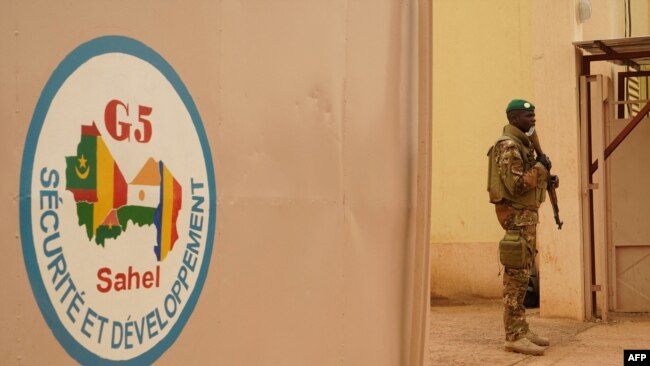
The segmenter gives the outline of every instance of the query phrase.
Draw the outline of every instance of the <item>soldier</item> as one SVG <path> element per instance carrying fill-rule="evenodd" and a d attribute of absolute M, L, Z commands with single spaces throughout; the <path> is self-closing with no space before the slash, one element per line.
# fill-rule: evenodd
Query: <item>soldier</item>
<path fill-rule="evenodd" d="M 538 208 L 545 199 L 546 186 L 551 163 L 545 155 L 535 157 L 534 147 L 530 137 L 534 134 L 535 121 L 535 106 L 526 100 L 514 99 L 507 105 L 506 112 L 509 123 L 503 129 L 503 133 L 488 153 L 490 158 L 488 184 L 490 202 L 494 204 L 498 221 L 506 232 L 499 244 L 500 262 L 505 266 L 503 280 L 504 324 L 506 341 L 505 350 L 534 355 L 542 355 L 549 343 L 548 339 L 537 335 L 530 330 L 525 318 L 525 308 L 523 304 L 536 254 L 536 226 L 538 222 Z"/>

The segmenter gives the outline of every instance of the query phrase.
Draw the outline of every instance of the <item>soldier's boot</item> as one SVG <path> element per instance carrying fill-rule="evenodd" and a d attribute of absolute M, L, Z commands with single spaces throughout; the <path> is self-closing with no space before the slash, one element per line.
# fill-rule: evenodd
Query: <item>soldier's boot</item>
<path fill-rule="evenodd" d="M 514 341 L 505 341 L 505 351 L 516 352 L 529 355 L 543 355 L 545 348 L 539 346 L 530 342 L 526 337 L 522 337 Z"/>
<path fill-rule="evenodd" d="M 548 338 L 540 336 L 529 330 L 528 332 L 524 334 L 524 337 L 528 339 L 531 342 L 539 346 L 547 347 L 550 343 Z"/>

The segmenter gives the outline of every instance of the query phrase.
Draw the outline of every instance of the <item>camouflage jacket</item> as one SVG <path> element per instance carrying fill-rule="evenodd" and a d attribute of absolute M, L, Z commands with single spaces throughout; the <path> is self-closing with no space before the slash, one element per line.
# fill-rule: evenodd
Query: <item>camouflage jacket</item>
<path fill-rule="evenodd" d="M 535 161 L 534 150 L 531 142 L 527 136 L 514 126 L 508 124 L 504 128 L 502 137 L 498 139 L 488 153 L 490 160 L 488 183 L 488 190 L 490 194 L 490 201 L 495 204 L 508 206 L 520 212 L 522 217 L 518 226 L 537 223 L 537 209 L 545 199 L 545 194 L 548 172 L 543 165 Z"/>

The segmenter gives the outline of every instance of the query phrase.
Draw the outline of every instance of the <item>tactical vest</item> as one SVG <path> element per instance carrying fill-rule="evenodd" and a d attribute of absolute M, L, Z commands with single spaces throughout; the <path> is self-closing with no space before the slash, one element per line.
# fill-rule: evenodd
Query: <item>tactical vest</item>
<path fill-rule="evenodd" d="M 546 181 L 537 181 L 537 187 L 532 189 L 521 195 L 516 196 L 509 192 L 499 176 L 499 171 L 495 157 L 494 147 L 501 141 L 512 140 L 517 146 L 521 152 L 523 163 L 524 173 L 532 168 L 536 162 L 534 158 L 534 148 L 523 142 L 521 138 L 526 138 L 526 142 L 529 142 L 523 133 L 511 125 L 507 125 L 503 130 L 503 134 L 488 151 L 489 163 L 487 189 L 489 193 L 491 203 L 500 203 L 505 200 L 512 206 L 518 209 L 528 208 L 536 210 L 545 199 Z"/>

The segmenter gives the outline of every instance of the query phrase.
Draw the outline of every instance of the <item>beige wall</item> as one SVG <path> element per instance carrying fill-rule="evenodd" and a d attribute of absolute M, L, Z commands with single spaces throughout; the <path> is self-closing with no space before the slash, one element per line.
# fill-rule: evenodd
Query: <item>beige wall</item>
<path fill-rule="evenodd" d="M 41 316 L 30 287 L 22 257 L 18 213 L 20 165 L 29 121 L 41 90 L 58 63 L 78 45 L 100 35 L 118 34 L 136 38 L 157 51 L 174 67 L 192 95 L 202 117 L 214 158 L 218 198 L 217 228 L 210 270 L 199 302 L 175 344 L 160 357 L 158 364 L 291 365 L 397 365 L 411 358 L 407 338 L 418 325 L 410 322 L 412 315 L 428 305 L 408 300 L 415 274 L 409 273 L 415 250 L 414 229 L 416 197 L 417 115 L 412 99 L 416 94 L 414 2 L 357 2 L 342 0 L 316 2 L 214 1 L 151 1 L 108 3 L 72 1 L 63 10 L 57 2 L 5 1 L 0 16 L 0 115 L 6 171 L 1 182 L 3 242 L 0 321 L 0 364 L 68 364 L 73 362 L 56 340 Z"/>
<path fill-rule="evenodd" d="M 584 302 L 583 289 L 583 281 L 580 186 L 579 165 L 579 134 L 577 108 L 575 53 L 572 43 L 579 36 L 580 26 L 576 21 L 575 6 L 570 2 L 565 2 L 561 5 L 539 1 L 535 3 L 534 13 L 549 15 L 533 19 L 533 32 L 535 48 L 534 67 L 535 92 L 537 103 L 538 130 L 544 151 L 553 158 L 553 173 L 560 175 L 561 185 L 557 192 L 560 209 L 560 215 L 565 224 L 560 232 L 554 223 L 553 212 L 549 203 L 541 208 L 538 234 L 541 312 L 543 316 L 558 316 L 582 319 Z"/>
<path fill-rule="evenodd" d="M 500 279 L 497 275 L 497 242 L 502 235 L 485 191 L 486 165 L 485 153 L 500 131 L 500 126 L 506 123 L 503 112 L 505 105 L 512 98 L 530 99 L 537 107 L 538 130 L 544 150 L 553 160 L 553 171 L 561 177 L 561 185 L 557 192 L 564 226 L 559 232 L 554 223 L 552 210 L 548 203 L 541 208 L 538 236 L 542 315 L 582 319 L 584 305 L 579 166 L 579 133 L 575 52 L 572 41 L 623 37 L 623 3 L 604 0 L 592 0 L 592 17 L 584 23 L 578 23 L 575 1 L 456 1 L 434 0 L 433 191 L 431 249 L 432 280 L 431 296 L 455 297 L 472 296 L 500 297 L 501 293 Z M 633 35 L 647 33 L 647 4 L 633 3 Z M 595 65 L 593 71 L 611 75 L 610 64 Z"/>
<path fill-rule="evenodd" d="M 431 259 L 432 270 L 431 291 L 433 296 L 463 296 L 472 295 L 496 297 L 500 292 L 497 261 L 496 242 L 501 234 L 492 207 L 488 202 L 486 188 L 486 154 L 489 147 L 500 134 L 502 126 L 506 124 L 505 107 L 512 98 L 533 99 L 532 65 L 524 60 L 531 60 L 532 51 L 530 22 L 531 3 L 526 1 L 471 1 L 433 0 L 433 137 Z M 476 285 L 476 277 L 481 278 L 482 287 Z"/>

